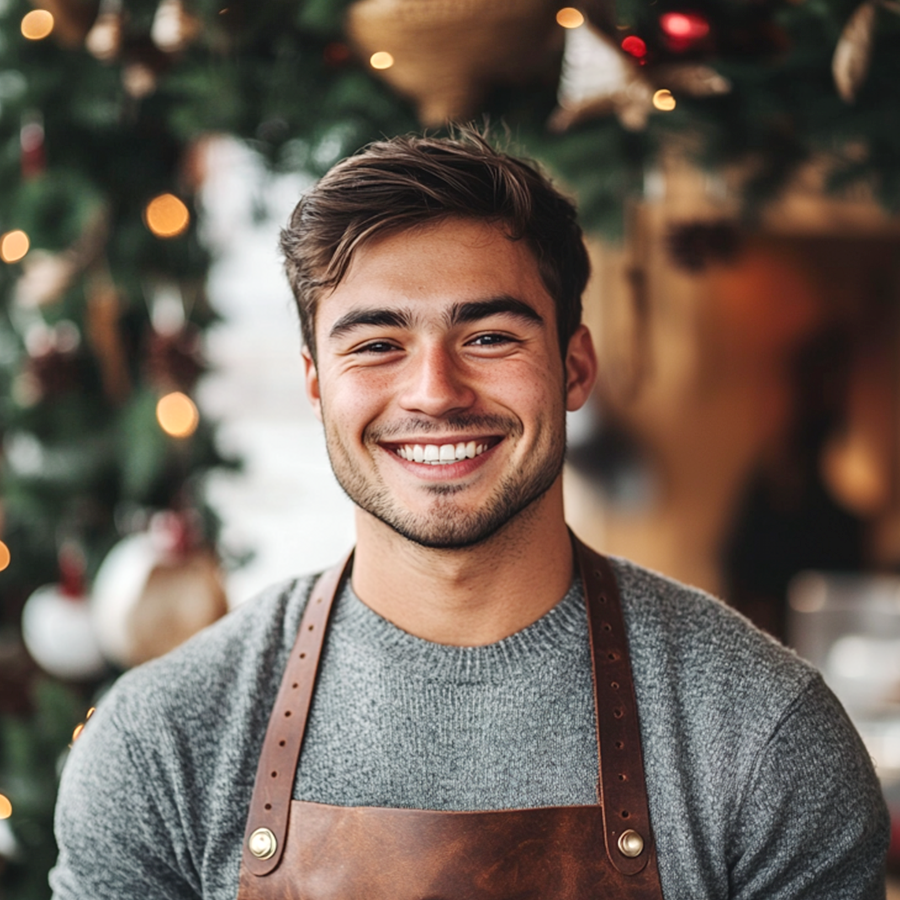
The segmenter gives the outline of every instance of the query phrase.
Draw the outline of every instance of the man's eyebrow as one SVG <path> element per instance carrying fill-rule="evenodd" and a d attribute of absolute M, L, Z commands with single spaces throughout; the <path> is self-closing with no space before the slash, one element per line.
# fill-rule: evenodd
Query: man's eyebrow
<path fill-rule="evenodd" d="M 507 315 L 535 324 L 544 325 L 544 319 L 535 309 L 522 301 L 506 294 L 485 300 L 468 302 L 454 305 L 449 314 L 449 324 L 453 326 L 465 323 L 471 323 L 496 315 Z"/>
<path fill-rule="evenodd" d="M 394 309 L 376 309 L 363 309 L 351 311 L 338 319 L 332 327 L 329 333 L 329 338 L 334 339 L 340 337 L 357 328 L 366 326 L 406 328 L 410 326 L 411 316 L 408 312 Z"/>

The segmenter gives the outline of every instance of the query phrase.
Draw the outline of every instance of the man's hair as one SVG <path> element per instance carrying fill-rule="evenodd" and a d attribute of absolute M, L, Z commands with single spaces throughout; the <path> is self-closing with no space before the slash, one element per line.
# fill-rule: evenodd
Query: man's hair
<path fill-rule="evenodd" d="M 463 129 L 450 138 L 404 136 L 374 143 L 336 165 L 301 198 L 280 238 L 286 272 L 298 306 L 304 341 L 314 359 L 316 355 L 314 326 L 317 304 L 323 293 L 336 287 L 346 273 L 355 251 L 369 240 L 449 218 L 477 220 L 502 227 L 510 240 L 524 240 L 535 256 L 541 278 L 555 304 L 558 335 L 564 360 L 569 340 L 581 322 L 581 299 L 591 268 L 573 203 L 563 196 L 533 164 L 495 150 L 484 137 L 471 129 Z"/>

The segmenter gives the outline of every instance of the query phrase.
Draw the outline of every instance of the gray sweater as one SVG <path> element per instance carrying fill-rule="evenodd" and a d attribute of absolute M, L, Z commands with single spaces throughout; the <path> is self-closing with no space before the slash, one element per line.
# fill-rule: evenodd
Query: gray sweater
<path fill-rule="evenodd" d="M 814 670 L 714 599 L 621 560 L 613 560 L 621 586 L 639 710 L 651 814 L 666 900 L 883 899 L 883 861 L 888 839 L 887 813 L 868 756 L 844 712 Z M 491 646 L 465 648 L 432 644 L 397 629 L 345 590 L 335 607 L 295 789 L 295 798 L 334 804 L 471 810 L 595 803 L 596 747 L 586 618 L 578 582 L 559 604 L 535 624 Z M 122 677 L 94 714 L 66 762 L 56 816 L 60 855 L 50 879 L 56 900 L 232 900 L 236 897 L 242 835 L 263 734 L 312 580 L 304 579 L 271 589 L 175 651 Z"/>

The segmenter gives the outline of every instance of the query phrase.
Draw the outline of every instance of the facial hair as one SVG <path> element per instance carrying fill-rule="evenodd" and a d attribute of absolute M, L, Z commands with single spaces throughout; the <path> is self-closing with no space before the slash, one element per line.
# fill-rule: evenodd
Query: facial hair
<path fill-rule="evenodd" d="M 546 493 L 562 471 L 565 452 L 564 413 L 561 423 L 543 421 L 528 465 L 514 467 L 500 478 L 487 500 L 480 508 L 474 510 L 456 501 L 455 495 L 465 491 L 466 485 L 426 484 L 421 488 L 434 498 L 430 508 L 426 513 L 415 513 L 399 504 L 376 473 L 368 476 L 356 462 L 330 421 L 323 406 L 322 412 L 329 458 L 338 483 L 353 502 L 406 539 L 425 547 L 436 549 L 460 549 L 476 545 L 489 539 Z M 371 428 L 363 436 L 363 445 L 369 448 L 388 441 L 394 436 L 452 431 L 470 433 L 486 432 L 504 434 L 504 440 L 514 440 L 523 434 L 522 423 L 518 419 L 491 415 L 452 416 L 440 422 L 412 419 L 395 424 L 388 429 Z"/>

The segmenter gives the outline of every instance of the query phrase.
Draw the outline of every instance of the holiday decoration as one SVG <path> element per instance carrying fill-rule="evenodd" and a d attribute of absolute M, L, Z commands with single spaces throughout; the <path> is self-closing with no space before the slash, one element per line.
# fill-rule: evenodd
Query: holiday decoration
<path fill-rule="evenodd" d="M 678 104 L 674 95 L 701 97 L 727 94 L 731 87 L 730 82 L 708 66 L 695 63 L 677 63 L 652 67 L 644 65 L 647 49 L 645 42 L 634 36 L 626 37 L 621 43 L 622 54 L 618 54 L 613 41 L 589 25 L 567 31 L 562 73 L 558 98 L 559 106 L 550 119 L 550 127 L 557 131 L 564 131 L 585 120 L 615 114 L 622 126 L 631 131 L 643 131 L 653 110 L 669 112 Z"/>
<path fill-rule="evenodd" d="M 27 648 L 34 659 L 45 671 L 64 680 L 83 681 L 99 678 L 107 667 L 94 633 L 88 600 L 84 592 L 83 562 L 79 553 L 65 548 L 60 558 L 61 582 L 39 588 L 30 597 L 24 607 L 22 618 L 22 633 Z"/>
<path fill-rule="evenodd" d="M 423 3 L 418 0 L 358 0 L 348 10 L 347 31 L 358 51 L 390 86 L 414 102 L 424 125 L 438 125 L 475 116 L 482 101 L 494 87 L 521 86 L 544 79 L 555 69 L 562 42 L 562 30 L 554 24 L 558 5 L 547 0 L 495 0 L 491 3 L 451 0 Z M 382 53 L 391 56 L 391 63 L 373 55 Z"/>
<path fill-rule="evenodd" d="M 877 10 L 877 0 L 866 0 L 854 12 L 845 26 L 835 50 L 832 66 L 833 75 L 838 92 L 843 100 L 848 103 L 853 102 L 868 73 L 871 59 L 873 35 Z"/>
<path fill-rule="evenodd" d="M 125 538 L 106 556 L 94 584 L 92 605 L 95 627 L 104 654 L 119 666 L 127 668 L 161 655 L 225 614 L 227 606 L 218 563 L 209 550 L 194 545 L 185 520 L 176 514 L 156 516 L 150 531 Z"/>

